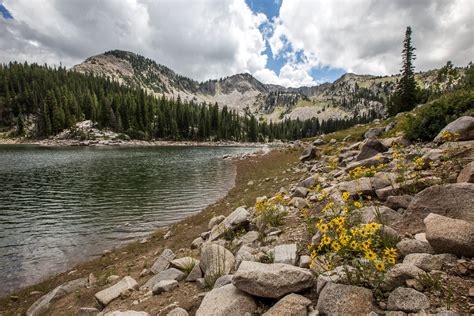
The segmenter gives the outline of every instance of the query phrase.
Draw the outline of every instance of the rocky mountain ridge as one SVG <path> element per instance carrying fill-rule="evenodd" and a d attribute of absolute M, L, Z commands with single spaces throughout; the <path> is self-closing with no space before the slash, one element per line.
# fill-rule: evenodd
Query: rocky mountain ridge
<path fill-rule="evenodd" d="M 326 83 L 311 87 L 288 88 L 276 85 L 262 83 L 249 74 L 238 74 L 215 80 L 208 80 L 201 83 L 176 73 L 168 67 L 161 65 L 150 59 L 130 52 L 115 50 L 87 58 L 84 62 L 71 68 L 74 71 L 107 77 L 127 85 L 139 87 L 158 96 L 164 95 L 168 98 L 175 98 L 179 97 L 183 100 L 198 103 L 218 103 L 221 107 L 225 105 L 242 113 L 252 113 L 267 119 L 275 121 L 287 118 L 294 119 L 298 118 L 302 120 L 316 117 L 323 121 L 332 118 L 350 117 L 356 115 L 363 115 L 373 111 L 381 114 L 385 113 L 385 104 L 387 99 L 394 90 L 398 76 L 384 76 L 358 75 L 350 73 L 345 74 L 333 83 Z M 417 74 L 417 80 L 422 88 L 438 89 L 443 90 L 453 84 L 463 76 L 463 68 L 455 68 L 454 73 L 447 73 L 443 78 L 439 76 L 439 70 L 430 71 Z"/>

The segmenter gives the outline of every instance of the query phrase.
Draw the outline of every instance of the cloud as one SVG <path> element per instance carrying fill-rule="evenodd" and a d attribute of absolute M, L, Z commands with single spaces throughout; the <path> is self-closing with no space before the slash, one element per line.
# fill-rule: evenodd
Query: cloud
<path fill-rule="evenodd" d="M 273 55 L 285 54 L 285 47 L 291 46 L 294 51 L 302 50 L 306 53 L 316 55 L 319 65 L 345 69 L 350 72 L 378 74 L 390 74 L 399 72 L 401 48 L 406 26 L 411 25 L 413 30 L 413 41 L 416 48 L 417 59 L 415 63 L 417 70 L 425 70 L 439 67 L 451 60 L 458 65 L 465 65 L 471 60 L 474 50 L 474 24 L 472 20 L 474 13 L 474 3 L 470 0 L 424 0 L 410 1 L 372 0 L 368 1 L 356 0 L 351 1 L 333 0 L 329 1 L 321 0 L 284 0 L 280 10 L 280 15 L 275 24 L 275 29 L 269 40 Z"/>
<path fill-rule="evenodd" d="M 70 66 L 92 55 L 116 48 L 132 51 L 146 56 L 166 65 L 182 74 L 200 80 L 225 76 L 241 72 L 253 73 L 264 68 L 266 64 L 265 41 L 258 28 L 267 18 L 262 14 L 254 14 L 242 0 L 202 0 L 198 1 L 170 0 L 159 1 L 137 0 L 116 1 L 112 0 L 51 0 L 47 1 L 31 0 L 6 0 L 5 5 L 13 15 L 14 20 L 0 19 L 0 27 L 6 30 L 0 39 L 1 61 L 22 60 L 63 64 Z"/>

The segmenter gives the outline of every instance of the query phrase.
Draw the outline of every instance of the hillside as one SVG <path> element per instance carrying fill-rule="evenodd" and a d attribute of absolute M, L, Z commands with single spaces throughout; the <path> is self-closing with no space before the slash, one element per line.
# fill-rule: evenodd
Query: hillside
<path fill-rule="evenodd" d="M 287 88 L 276 85 L 264 84 L 249 74 L 238 74 L 216 80 L 210 80 L 200 83 L 194 80 L 177 74 L 172 70 L 145 57 L 129 52 L 114 50 L 95 56 L 89 57 L 82 63 L 70 68 L 74 71 L 108 77 L 124 84 L 136 87 L 140 87 L 159 96 L 163 95 L 169 98 L 177 98 L 198 103 L 204 102 L 226 106 L 241 113 L 250 113 L 274 121 L 286 118 L 303 120 L 316 117 L 323 121 L 332 118 L 341 118 L 367 114 L 372 111 L 383 115 L 386 111 L 385 103 L 395 88 L 398 76 L 376 76 L 347 73 L 334 82 L 311 87 Z M 439 70 L 417 73 L 416 78 L 421 88 L 438 93 L 443 92 L 457 83 L 464 76 L 465 68 L 444 68 Z"/>

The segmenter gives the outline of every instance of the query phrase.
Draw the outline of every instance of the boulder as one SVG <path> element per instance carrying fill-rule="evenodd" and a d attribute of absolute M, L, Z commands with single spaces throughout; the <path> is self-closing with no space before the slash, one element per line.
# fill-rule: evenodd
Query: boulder
<path fill-rule="evenodd" d="M 387 225 L 391 225 L 401 220 L 402 216 L 401 214 L 397 212 L 392 209 L 385 206 L 370 206 L 368 207 L 364 207 L 353 213 L 355 217 L 356 216 L 360 216 L 361 222 L 364 223 L 376 222 L 381 224 L 383 223 Z"/>
<path fill-rule="evenodd" d="M 361 151 L 357 157 L 356 156 L 356 161 L 359 161 L 367 159 L 372 157 L 380 153 L 386 152 L 389 149 L 379 141 L 375 139 L 366 139 L 368 140 L 364 141 L 361 147 Z"/>
<path fill-rule="evenodd" d="M 369 158 L 358 161 L 351 162 L 351 163 L 346 166 L 344 170 L 348 172 L 358 167 L 364 167 L 369 168 L 372 166 L 378 166 L 383 163 L 387 163 L 390 159 L 386 156 L 382 154 L 378 154 L 374 156 Z"/>
<path fill-rule="evenodd" d="M 226 231 L 230 230 L 234 230 L 246 225 L 249 223 L 250 215 L 248 211 L 244 207 L 240 207 L 235 210 L 221 222 L 212 228 L 211 233 L 209 237 L 209 241 L 212 241 L 222 236 Z"/>
<path fill-rule="evenodd" d="M 163 280 L 158 282 L 153 286 L 152 290 L 153 294 L 160 294 L 164 292 L 168 292 L 178 287 L 178 281 L 174 280 Z"/>
<path fill-rule="evenodd" d="M 69 294 L 74 292 L 79 289 L 85 287 L 88 283 L 88 278 L 81 278 L 79 279 L 73 280 L 65 283 L 57 287 L 51 291 L 41 297 L 34 303 L 29 307 L 26 313 L 27 316 L 32 316 L 41 315 L 47 312 L 51 304 L 63 297 Z"/>
<path fill-rule="evenodd" d="M 299 266 L 299 267 L 308 269 L 310 265 L 312 260 L 311 260 L 310 256 L 306 255 L 302 255 L 301 257 L 300 255 Z"/>
<path fill-rule="evenodd" d="M 103 306 L 107 305 L 113 300 L 119 297 L 123 291 L 128 291 L 138 289 L 138 283 L 134 279 L 129 276 L 126 276 L 120 281 L 114 285 L 98 292 L 95 295 L 96 300 Z"/>
<path fill-rule="evenodd" d="M 400 256 L 403 257 L 409 254 L 416 253 L 426 253 L 430 254 L 434 253 L 433 249 L 432 248 L 428 242 L 426 242 L 414 239 L 404 238 L 406 239 L 404 239 L 397 243 L 396 247 L 399 251 Z"/>
<path fill-rule="evenodd" d="M 299 187 L 303 187 L 308 189 L 318 184 L 318 178 L 315 174 L 314 176 L 311 176 L 302 181 L 298 184 Z"/>
<path fill-rule="evenodd" d="M 466 182 L 470 183 L 474 183 L 474 161 L 472 161 L 463 168 L 459 174 L 457 178 L 457 182 L 459 183 Z"/>
<path fill-rule="evenodd" d="M 255 296 L 273 298 L 279 298 L 287 294 L 304 290 L 313 286 L 313 274 L 308 270 L 286 264 L 275 263 L 273 264 L 266 264 L 255 262 L 243 261 L 234 275 L 232 282 L 238 289 Z"/>
<path fill-rule="evenodd" d="M 267 316 L 280 316 L 284 315 L 297 316 L 304 316 L 308 315 L 308 310 L 307 312 L 308 307 L 312 304 L 311 300 L 303 296 L 296 294 L 292 293 L 287 295 L 281 299 L 266 312 L 262 315 Z"/>
<path fill-rule="evenodd" d="M 250 231 L 238 239 L 238 244 L 247 245 L 252 245 L 257 244 L 260 237 L 260 236 L 259 232 L 255 231 Z"/>
<path fill-rule="evenodd" d="M 434 141 L 437 142 L 443 142 L 443 136 L 446 131 L 452 134 L 458 134 L 457 140 L 474 140 L 474 117 L 470 116 L 462 116 L 445 126 L 435 138 Z"/>
<path fill-rule="evenodd" d="M 361 287 L 332 283 L 328 283 L 320 293 L 316 309 L 323 315 L 366 315 L 372 312 L 375 308 L 373 305 L 373 295 L 371 290 Z"/>
<path fill-rule="evenodd" d="M 243 245 L 238 251 L 235 256 L 235 262 L 234 266 L 237 270 L 239 266 L 242 261 L 258 261 L 255 259 L 257 259 L 255 255 L 256 254 L 256 250 L 252 248 L 247 245 Z"/>
<path fill-rule="evenodd" d="M 460 256 L 464 256 L 469 258 L 474 256 L 474 223 L 462 220 L 449 218 L 447 217 L 435 214 L 430 214 L 425 218 L 424 222 L 426 226 L 426 238 L 436 253 L 451 253 Z M 472 208 L 474 204 L 470 204 Z"/>
<path fill-rule="evenodd" d="M 384 280 L 381 286 L 382 290 L 386 291 L 390 291 L 405 284 L 406 280 L 413 279 L 417 279 L 419 274 L 424 273 L 422 269 L 410 264 L 406 264 L 402 263 L 403 264 L 396 264 L 386 272 Z"/>
<path fill-rule="evenodd" d="M 251 315 L 256 313 L 257 306 L 253 298 L 249 295 L 239 290 L 233 284 L 229 284 L 212 290 L 206 294 L 200 306 L 196 312 L 196 316 L 218 316 L 222 315 L 231 316 L 239 316 L 244 315 L 247 313 Z"/>
<path fill-rule="evenodd" d="M 409 195 L 401 195 L 397 196 L 389 196 L 386 200 L 384 205 L 392 209 L 397 210 L 400 208 L 407 209 L 409 205 L 413 199 L 413 196 Z"/>
<path fill-rule="evenodd" d="M 414 289 L 402 287 L 400 287 L 391 292 L 388 298 L 387 305 L 387 310 L 410 312 L 418 312 L 425 309 L 429 308 L 430 304 L 428 298 L 423 294 Z"/>
<path fill-rule="evenodd" d="M 211 219 L 208 224 L 208 229 L 210 230 L 216 225 L 222 222 L 226 217 L 224 215 L 220 215 L 212 218 Z"/>
<path fill-rule="evenodd" d="M 385 132 L 385 128 L 383 127 L 376 127 L 370 129 L 364 134 L 364 138 L 367 139 L 374 139 L 381 135 Z"/>
<path fill-rule="evenodd" d="M 364 195 L 374 195 L 375 189 L 373 188 L 371 178 L 365 177 L 357 179 L 350 181 L 340 182 L 340 183 L 336 185 L 336 188 L 342 192 L 349 192 L 352 197 L 357 197 L 359 193 L 360 193 Z"/>
<path fill-rule="evenodd" d="M 197 279 L 202 278 L 202 271 L 200 265 L 201 264 L 196 264 L 193 268 L 189 273 L 185 280 L 188 282 L 195 282 Z"/>
<path fill-rule="evenodd" d="M 170 268 L 168 269 L 163 271 L 154 276 L 147 281 L 142 287 L 143 288 L 153 289 L 154 285 L 161 281 L 168 280 L 173 280 L 180 281 L 185 279 L 186 278 L 186 274 L 179 270 L 175 268 Z"/>
<path fill-rule="evenodd" d="M 294 265 L 296 265 L 297 259 L 297 245 L 295 244 L 287 244 L 285 245 L 279 245 L 275 247 L 274 256 L 274 263 L 284 263 Z"/>
<path fill-rule="evenodd" d="M 303 162 L 311 160 L 319 157 L 320 155 L 319 151 L 318 150 L 315 146 L 311 145 L 309 145 L 303 152 L 299 158 L 300 161 Z"/>
<path fill-rule="evenodd" d="M 308 206 L 308 203 L 306 199 L 298 197 L 295 197 L 290 200 L 289 205 L 293 206 L 299 209 L 301 209 Z"/>
<path fill-rule="evenodd" d="M 340 266 L 333 269 L 335 270 L 330 271 L 326 271 L 318 275 L 317 282 L 316 292 L 319 294 L 324 288 L 327 284 L 332 283 L 340 283 L 341 280 L 345 279 L 346 275 L 345 268 L 344 266 Z"/>
<path fill-rule="evenodd" d="M 313 141 L 313 146 L 320 146 L 326 144 L 326 141 L 320 138 L 317 139 Z"/>
<path fill-rule="evenodd" d="M 94 316 L 98 315 L 99 311 L 97 308 L 91 307 L 80 307 L 76 315 L 77 316 Z"/>
<path fill-rule="evenodd" d="M 205 278 L 216 278 L 220 276 L 225 274 L 229 274 L 234 265 L 235 261 L 234 255 L 224 247 L 216 244 L 210 244 L 203 247 L 201 253 L 201 257 L 200 266 L 204 274 Z"/>
<path fill-rule="evenodd" d="M 195 265 L 199 265 L 200 261 L 197 259 L 190 257 L 184 257 L 176 259 L 175 259 L 170 262 L 171 266 L 178 269 L 182 271 L 188 272 L 192 270 L 193 269 Z"/>
<path fill-rule="evenodd" d="M 157 274 L 167 269 L 170 265 L 170 261 L 174 259 L 175 255 L 172 250 L 166 248 L 154 263 L 152 267 L 149 269 L 155 274 Z"/>
<path fill-rule="evenodd" d="M 188 312 L 184 309 L 179 307 L 176 307 L 167 314 L 167 316 L 188 316 Z"/>
<path fill-rule="evenodd" d="M 424 229 L 423 220 L 430 212 L 451 218 L 474 222 L 474 214 L 473 210 L 474 200 L 474 184 L 470 183 L 453 183 L 455 184 L 435 185 L 427 188 L 415 195 L 407 210 L 403 221 L 400 222 L 399 228 L 410 233 L 416 233 Z"/>
<path fill-rule="evenodd" d="M 446 260 L 447 257 L 443 255 L 435 255 L 424 253 L 413 253 L 408 255 L 404 258 L 403 263 L 406 264 L 413 265 L 427 272 L 430 272 L 434 270 L 441 270 L 445 261 L 451 261 L 451 263 L 456 263 L 456 259 L 455 255 L 451 260 Z"/>
<path fill-rule="evenodd" d="M 232 280 L 233 276 L 231 275 L 224 275 L 220 277 L 215 281 L 213 288 L 216 288 L 224 286 L 232 283 Z"/>
<path fill-rule="evenodd" d="M 305 198 L 308 193 L 308 189 L 304 187 L 297 187 L 294 192 L 293 191 L 292 197 L 298 197 Z"/>
<path fill-rule="evenodd" d="M 388 147 L 392 147 L 394 145 L 408 146 L 412 143 L 411 142 L 402 136 L 397 136 L 399 137 L 394 137 L 382 139 L 381 141 L 384 145 Z"/>
<path fill-rule="evenodd" d="M 196 240 L 195 238 L 191 244 L 191 249 L 198 249 L 203 244 L 205 240 L 201 237 L 197 237 Z"/>

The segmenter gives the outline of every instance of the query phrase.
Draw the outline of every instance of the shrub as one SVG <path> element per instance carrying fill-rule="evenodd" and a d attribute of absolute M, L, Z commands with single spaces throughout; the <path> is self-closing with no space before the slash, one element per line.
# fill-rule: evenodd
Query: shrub
<path fill-rule="evenodd" d="M 459 90 L 448 94 L 429 104 L 428 104 L 416 111 L 416 115 L 410 115 L 407 119 L 403 127 L 407 138 L 411 140 L 416 140 L 427 141 L 431 140 L 448 124 L 461 116 L 472 113 L 474 106 L 474 90 Z"/>

